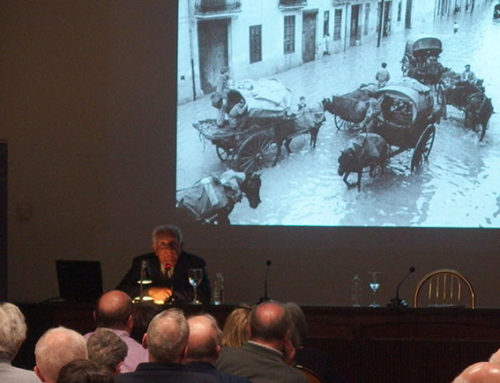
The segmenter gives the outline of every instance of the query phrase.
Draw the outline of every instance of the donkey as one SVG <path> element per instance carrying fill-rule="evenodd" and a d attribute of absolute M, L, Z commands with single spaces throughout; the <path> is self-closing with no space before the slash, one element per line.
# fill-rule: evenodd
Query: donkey
<path fill-rule="evenodd" d="M 180 210 L 182 215 L 192 221 L 207 224 L 230 225 L 229 215 L 232 211 L 236 203 L 241 202 L 244 195 L 248 201 L 251 208 L 256 209 L 261 201 L 260 197 L 261 179 L 260 174 L 237 172 L 233 170 L 228 170 L 219 177 L 209 176 L 203 178 L 196 182 L 193 186 L 177 191 L 176 207 Z"/>
<path fill-rule="evenodd" d="M 385 140 L 380 135 L 373 133 L 363 133 L 350 140 L 341 153 L 338 159 L 339 164 L 338 171 L 338 175 L 343 176 L 343 180 L 349 188 L 357 186 L 359 192 L 361 188 L 361 181 L 363 168 L 370 167 L 370 176 L 373 176 L 376 166 L 384 167 L 389 151 L 389 146 Z M 357 183 L 349 183 L 348 176 L 353 172 L 358 174 Z"/>

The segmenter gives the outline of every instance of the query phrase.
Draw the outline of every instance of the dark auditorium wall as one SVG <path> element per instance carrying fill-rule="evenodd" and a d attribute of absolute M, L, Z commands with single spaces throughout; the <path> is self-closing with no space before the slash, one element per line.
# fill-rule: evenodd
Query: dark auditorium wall
<path fill-rule="evenodd" d="M 0 117 L 0 139 L 8 142 L 8 298 L 18 302 L 38 302 L 58 295 L 54 259 L 96 259 L 102 262 L 106 290 L 112 288 L 126 270 L 133 256 L 149 250 L 151 227 L 175 219 L 173 210 L 175 153 L 175 38 L 173 25 L 176 15 L 172 0 L 116 1 L 51 0 L 34 2 L 9 0 L 0 5 Z M 351 278 L 358 272 L 366 284 L 368 270 L 382 270 L 381 302 L 388 302 L 398 281 L 412 264 L 418 270 L 401 289 L 402 296 L 408 300 L 419 277 L 436 268 L 451 267 L 465 272 L 476 288 L 479 307 L 499 307 L 500 297 L 497 291 L 499 230 L 453 230 L 369 228 L 232 227 L 225 230 L 213 227 L 184 227 L 187 249 L 206 258 L 210 274 L 220 271 L 225 275 L 227 301 L 255 303 L 263 293 L 265 260 L 273 260 L 269 272 L 269 295 L 273 298 L 308 304 L 346 305 L 350 303 Z M 364 290 L 363 303 L 369 303 L 368 286 Z"/>

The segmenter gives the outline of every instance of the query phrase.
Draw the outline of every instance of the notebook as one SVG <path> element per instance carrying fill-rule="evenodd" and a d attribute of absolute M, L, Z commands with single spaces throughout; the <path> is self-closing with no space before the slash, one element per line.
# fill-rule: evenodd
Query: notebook
<path fill-rule="evenodd" d="M 75 302 L 87 302 L 94 301 L 103 294 L 101 267 L 100 262 L 96 261 L 66 260 L 56 260 L 56 267 L 59 290 L 59 294 L 62 299 Z"/>

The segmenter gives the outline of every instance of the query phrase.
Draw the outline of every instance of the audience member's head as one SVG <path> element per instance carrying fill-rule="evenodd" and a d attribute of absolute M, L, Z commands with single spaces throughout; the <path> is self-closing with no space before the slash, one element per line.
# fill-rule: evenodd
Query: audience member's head
<path fill-rule="evenodd" d="M 95 332 L 91 334 L 87 340 L 87 346 L 89 359 L 94 362 L 99 366 L 107 369 L 113 373 L 119 373 L 121 364 L 127 355 L 128 349 L 127 344 L 117 335 L 113 331 L 103 328 L 98 328 Z"/>
<path fill-rule="evenodd" d="M 12 361 L 17 353 L 21 345 L 26 338 L 27 326 L 26 327 L 25 317 L 17 306 L 11 303 L 0 303 L 0 358 Z"/>
<path fill-rule="evenodd" d="M 500 348 L 492 354 L 489 359 L 489 362 L 495 363 L 499 365 L 500 365 Z"/>
<path fill-rule="evenodd" d="M 249 326 L 248 321 L 251 310 L 251 306 L 245 305 L 241 305 L 232 311 L 226 319 L 223 328 L 221 340 L 221 346 L 226 347 L 240 347 L 249 339 Z"/>
<path fill-rule="evenodd" d="M 154 302 L 142 301 L 134 304 L 133 321 L 133 327 L 130 336 L 138 342 L 141 343 L 144 335 L 146 332 L 150 322 L 154 316 L 164 309 L 162 306 L 154 303 Z"/>
<path fill-rule="evenodd" d="M 293 302 L 289 302 L 284 305 L 288 311 L 291 317 L 292 323 L 292 327 L 290 335 L 290 339 L 295 349 L 298 349 L 302 347 L 307 337 L 307 324 L 305 315 L 303 311 L 300 306 Z"/>
<path fill-rule="evenodd" d="M 76 359 L 87 359 L 88 357 L 86 342 L 82 335 L 73 330 L 62 327 L 58 327 L 49 330 L 43 334 L 36 344 L 35 349 L 35 357 L 36 361 L 35 372 L 41 381 L 49 383 L 54 383 L 62 366 Z"/>
<path fill-rule="evenodd" d="M 114 381 L 113 375 L 105 369 L 103 369 L 94 362 L 86 359 L 78 359 L 68 363 L 61 368 L 56 383 L 113 383 Z"/>
<path fill-rule="evenodd" d="M 186 361 L 203 361 L 215 364 L 220 352 L 220 345 L 221 331 L 215 318 L 208 314 L 192 316 L 187 320 L 189 328 L 189 334 Z"/>
<path fill-rule="evenodd" d="M 487 362 L 478 362 L 468 367 L 453 380 L 453 383 L 500 383 L 500 366 L 495 363 Z"/>
<path fill-rule="evenodd" d="M 189 328 L 185 317 L 182 311 L 176 308 L 172 308 L 164 311 L 156 315 L 151 321 L 143 340 L 143 344 L 147 347 L 149 354 L 149 362 L 164 362 L 179 363 L 184 359 L 189 335 Z"/>
<path fill-rule="evenodd" d="M 290 332 L 291 326 L 291 320 L 290 315 L 283 305 L 277 302 L 266 302 L 258 305 L 251 311 L 249 319 L 250 335 L 250 340 L 265 344 L 271 344 L 275 342 L 281 342 L 286 340 Z"/>
<path fill-rule="evenodd" d="M 125 330 L 130 333 L 133 325 L 133 320 L 132 315 L 134 307 L 131 299 L 125 292 L 117 290 L 111 290 L 100 297 L 97 303 L 97 306 L 94 314 L 95 316 L 97 327 L 101 327 Z"/>

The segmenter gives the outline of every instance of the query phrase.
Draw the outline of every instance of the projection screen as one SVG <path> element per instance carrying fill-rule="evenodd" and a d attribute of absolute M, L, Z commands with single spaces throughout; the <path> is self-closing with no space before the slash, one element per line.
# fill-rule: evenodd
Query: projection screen
<path fill-rule="evenodd" d="M 409 0 L 395 1 L 333 2 L 329 0 L 241 0 L 178 2 L 177 66 L 176 205 L 178 213 L 188 221 L 213 225 L 240 225 L 500 228 L 500 148 L 499 115 L 491 113 L 491 107 L 498 111 L 500 80 L 497 72 L 496 37 L 500 31 L 500 22 L 494 22 L 492 3 L 477 2 L 475 9 L 436 9 L 434 2 L 421 2 L 414 8 Z M 463 74 L 468 64 L 474 75 Z"/>

